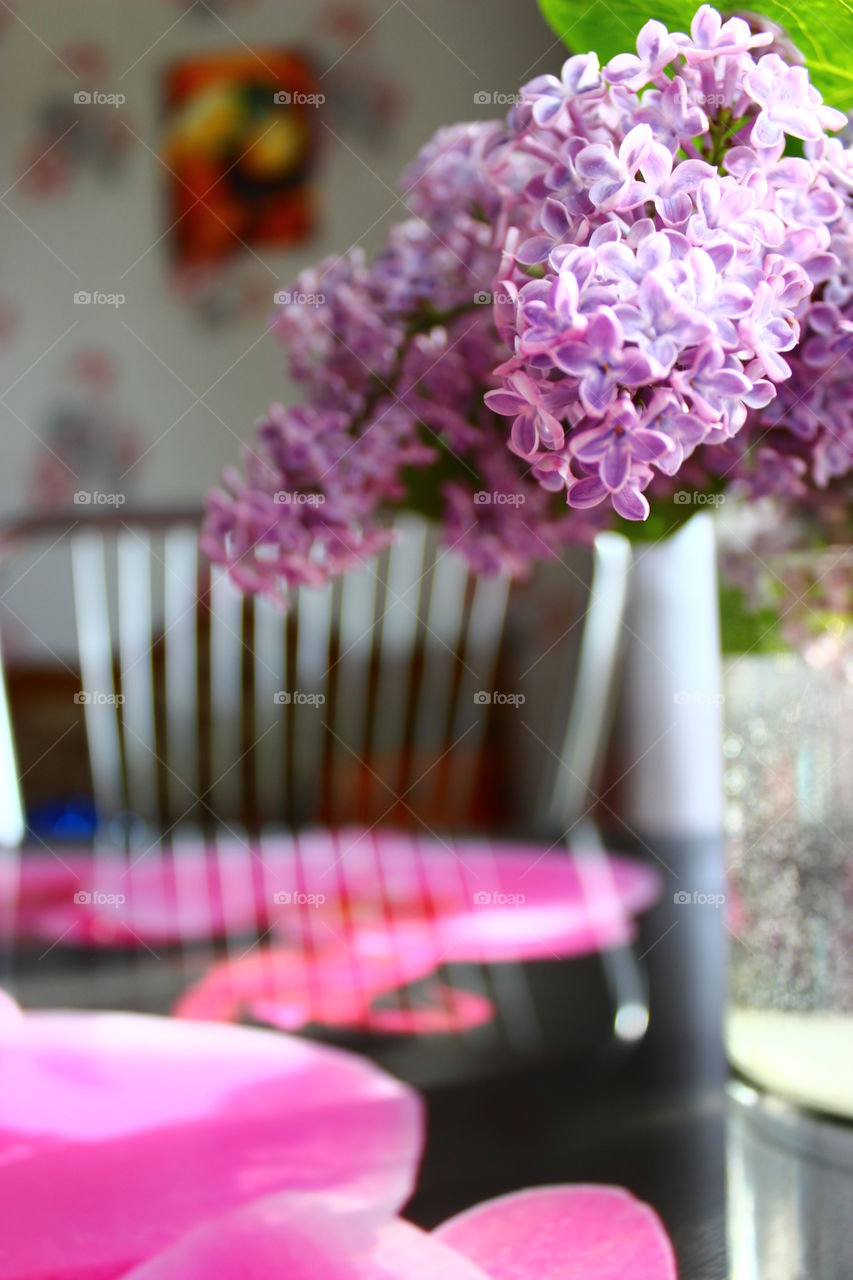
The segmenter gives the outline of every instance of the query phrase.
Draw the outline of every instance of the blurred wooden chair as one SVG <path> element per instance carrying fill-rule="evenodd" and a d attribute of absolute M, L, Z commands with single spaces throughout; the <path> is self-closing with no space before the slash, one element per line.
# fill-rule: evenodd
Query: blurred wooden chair
<path fill-rule="evenodd" d="M 521 583 L 476 576 L 459 555 L 439 545 L 435 528 L 414 518 L 399 521 L 395 543 L 379 557 L 324 589 L 295 591 L 289 613 L 239 594 L 224 571 L 209 563 L 198 547 L 200 512 L 111 513 L 13 522 L 0 531 L 0 628 L 6 659 L 0 670 L 0 845 L 0 870 L 10 883 L 27 852 L 48 849 L 62 861 L 61 834 L 47 831 L 42 817 L 85 799 L 93 819 L 88 838 L 97 860 L 124 849 L 129 873 L 143 858 L 159 858 L 177 885 L 191 858 L 204 860 L 213 896 L 223 894 L 221 868 L 242 857 L 247 877 L 279 833 L 321 824 L 406 825 L 421 835 L 505 834 L 546 839 L 556 855 L 582 831 L 586 858 L 596 858 L 596 836 L 590 825 L 618 664 L 631 547 L 617 535 L 601 535 L 593 552 L 577 552 Z M 604 953 L 595 982 L 587 972 L 577 996 L 587 1012 L 558 1015 L 573 1045 L 591 1006 L 611 1029 L 611 1043 L 632 1043 L 644 1034 L 648 1012 L 644 973 L 627 947 Z M 142 1007 L 168 1007 L 182 979 L 215 954 L 194 940 L 165 960 L 141 946 L 135 956 L 92 966 L 87 1001 L 125 1005 L 129 982 Z M 502 964 L 464 982 L 495 995 L 505 1038 L 512 1044 L 541 1045 L 529 976 L 520 965 Z M 31 977 L 52 1001 L 73 987 L 75 967 L 66 960 Z M 28 972 L 17 964 L 11 918 L 0 961 L 14 989 Z M 225 938 L 222 945 L 242 953 L 253 940 Z M 261 921 L 254 943 L 270 931 Z"/>
<path fill-rule="evenodd" d="M 549 833 L 565 828 L 591 804 L 611 703 L 630 550 L 617 535 L 602 536 L 593 553 L 572 553 L 572 559 L 521 584 L 474 575 L 461 556 L 440 546 L 434 529 L 417 518 L 398 521 L 396 543 L 372 562 L 323 589 L 298 589 L 288 614 L 240 594 L 222 569 L 209 563 L 198 547 L 199 512 L 128 514 L 113 511 L 74 519 L 30 519 L 0 530 L 0 636 L 11 627 L 20 653 L 7 658 L 7 687 L 0 691 L 0 787 L 3 842 L 20 844 L 34 802 L 88 791 L 101 830 L 170 831 L 189 821 L 211 831 L 221 824 L 303 826 L 309 823 L 373 822 L 461 832 L 481 829 Z M 42 690 L 53 684 L 59 704 L 40 728 L 32 715 L 33 670 Z"/>

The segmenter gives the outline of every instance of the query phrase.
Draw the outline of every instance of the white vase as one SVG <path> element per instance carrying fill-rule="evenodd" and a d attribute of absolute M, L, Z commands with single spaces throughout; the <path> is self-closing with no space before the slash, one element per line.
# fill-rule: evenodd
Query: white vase
<path fill-rule="evenodd" d="M 714 520 L 708 513 L 700 513 L 663 542 L 635 546 L 626 623 L 628 630 L 623 689 L 617 721 L 616 739 L 618 803 L 611 803 L 627 825 L 638 833 L 665 836 L 705 836 L 718 834 L 722 827 L 722 687 Z"/>

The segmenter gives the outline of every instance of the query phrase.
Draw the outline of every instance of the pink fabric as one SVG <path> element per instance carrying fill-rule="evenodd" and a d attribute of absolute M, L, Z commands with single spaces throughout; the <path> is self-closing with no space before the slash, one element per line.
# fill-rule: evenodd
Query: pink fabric
<path fill-rule="evenodd" d="M 176 1013 L 191 1017 L 236 1019 L 246 1015 L 289 1031 L 311 1023 L 362 1027 L 394 1034 L 445 1034 L 481 1025 L 494 1014 L 487 998 L 434 982 L 424 990 L 405 990 L 450 963 L 487 963 L 573 956 L 625 943 L 634 935 L 634 915 L 654 901 L 660 891 L 657 874 L 635 861 L 598 853 L 578 854 L 472 841 L 445 844 L 437 840 L 423 841 L 403 833 L 348 830 L 302 836 L 298 845 L 299 889 L 277 892 L 293 899 L 280 905 L 274 931 L 294 944 L 262 948 L 241 959 L 217 964 L 177 1002 Z"/>
<path fill-rule="evenodd" d="M 368 1204 L 390 1216 L 410 1195 L 421 1144 L 421 1112 L 417 1096 L 370 1064 L 351 1055 L 262 1031 L 123 1014 L 39 1013 L 19 1015 L 6 1004 L 0 1011 L 0 1199 L 4 1224 L 0 1236 L 0 1274 L 7 1280 L 107 1280 L 152 1256 L 201 1223 L 280 1190 L 336 1195 L 337 1201 Z"/>
<path fill-rule="evenodd" d="M 71 945 L 96 946 L 156 946 L 213 938 L 228 933 L 244 933 L 257 926 L 268 927 L 263 914 L 263 896 L 253 872 L 253 855 L 234 840 L 223 848 L 195 843 L 179 849 L 173 857 L 156 847 L 126 855 L 113 850 L 60 851 L 61 862 L 41 850 L 23 850 L 18 884 L 11 876 L 0 882 L 0 920 L 12 920 L 19 935 Z"/>
<path fill-rule="evenodd" d="M 215 845 L 187 845 L 168 855 L 157 848 L 127 856 L 108 849 L 85 853 L 61 850 L 61 863 L 42 851 L 24 850 L 19 874 L 0 877 L 0 920 L 12 921 L 18 933 L 47 941 L 91 945 L 161 945 L 265 929 L 270 924 L 284 937 L 300 940 L 318 928 L 320 919 L 347 932 L 389 928 L 389 922 L 425 930 L 438 950 L 452 949 L 451 959 L 479 958 L 481 945 L 497 960 L 503 942 L 508 958 L 517 958 L 519 945 L 527 956 L 575 953 L 623 941 L 632 933 L 631 917 L 657 898 L 660 882 L 654 870 L 627 858 L 484 841 L 424 840 L 403 831 L 317 830 L 295 839 L 282 836 L 250 848 L 230 838 Z"/>
<path fill-rule="evenodd" d="M 215 967 L 180 999 L 177 1011 L 187 1017 L 232 1020 L 246 1016 L 289 1031 L 306 1025 L 361 1026 L 390 1034 L 447 1033 L 482 1024 L 493 1012 L 486 998 L 437 984 L 421 993 L 405 990 L 450 963 L 489 963 L 570 957 L 624 944 L 634 936 L 635 916 L 657 899 L 661 885 L 657 873 L 635 860 L 601 853 L 493 843 L 485 840 L 425 840 L 404 832 L 347 828 L 338 831 L 316 830 L 295 838 L 280 837 L 249 848 L 234 840 L 182 847 L 171 857 L 157 849 L 129 857 L 113 852 L 63 854 L 64 866 L 45 856 L 24 853 L 17 890 L 12 876 L 0 884 L 0 921 L 17 918 L 17 931 L 47 941 L 69 944 L 161 946 L 230 934 L 271 933 L 277 943 Z"/>

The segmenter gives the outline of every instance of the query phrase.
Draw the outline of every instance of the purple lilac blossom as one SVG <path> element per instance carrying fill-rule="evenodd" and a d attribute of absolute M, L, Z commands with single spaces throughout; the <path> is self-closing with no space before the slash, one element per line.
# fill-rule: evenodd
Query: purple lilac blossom
<path fill-rule="evenodd" d="M 569 57 L 560 76 L 542 75 L 523 87 L 505 122 L 451 126 L 436 133 L 402 179 L 407 219 L 395 225 L 373 259 L 356 249 L 301 274 L 275 324 L 304 404 L 271 409 L 246 453 L 243 475 L 230 471 L 210 500 L 204 545 L 247 590 L 282 591 L 290 583 L 321 582 L 362 560 L 388 539 L 388 512 L 416 503 L 426 485 L 440 506 L 444 535 L 477 569 L 521 573 L 531 561 L 610 522 L 645 519 L 650 503 L 684 482 L 792 495 L 841 481 L 853 464 L 853 315 L 853 156 L 830 136 L 846 119 L 822 101 L 804 67 L 783 61 L 773 32 L 702 5 L 685 34 L 651 20 L 640 32 L 636 49 L 601 67 L 594 53 Z M 790 137 L 804 154 L 784 154 Z"/>

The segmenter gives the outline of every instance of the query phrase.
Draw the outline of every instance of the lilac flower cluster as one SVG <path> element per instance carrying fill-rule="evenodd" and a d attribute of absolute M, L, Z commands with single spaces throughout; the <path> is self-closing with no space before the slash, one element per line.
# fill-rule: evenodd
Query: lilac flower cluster
<path fill-rule="evenodd" d="M 829 227 L 843 212 L 822 154 L 832 145 L 824 131 L 845 124 L 844 116 L 823 104 L 803 67 L 789 67 L 776 53 L 758 54 L 774 37 L 704 5 L 694 17 L 690 35 L 671 35 L 658 21 L 645 24 L 634 55 L 620 55 L 600 70 L 594 54 L 569 58 L 560 80 L 546 75 L 527 85 L 510 121 L 509 150 L 534 154 L 540 164 L 521 197 L 531 206 L 502 287 L 513 295 L 512 353 L 499 370 L 503 386 L 485 397 L 495 411 L 512 417 L 511 446 L 549 487 L 565 486 L 569 506 L 584 508 L 607 502 L 625 519 L 643 519 L 650 509 L 644 492 L 657 474 L 675 476 L 699 446 L 723 447 L 774 401 L 793 371 L 787 354 L 796 348 L 814 291 L 836 271 Z M 805 140 L 806 158 L 784 157 L 788 136 Z"/>
<path fill-rule="evenodd" d="M 801 340 L 789 359 L 792 374 L 779 388 L 775 400 L 751 419 L 742 439 L 732 474 L 740 479 L 737 487 L 752 496 L 780 495 L 797 514 L 810 513 L 809 524 L 839 531 L 839 505 L 846 509 L 847 537 L 849 541 L 853 491 L 853 217 L 853 155 L 837 139 L 820 138 L 805 143 L 806 160 L 784 159 L 780 170 L 802 175 L 800 185 L 793 194 L 799 216 L 819 238 L 824 260 L 820 286 L 801 311 Z M 807 164 L 817 169 L 822 184 L 806 203 L 802 184 Z"/>
<path fill-rule="evenodd" d="M 382 248 L 370 262 L 357 248 L 303 273 L 287 294 L 293 301 L 280 311 L 275 327 L 288 352 L 292 376 L 304 394 L 302 406 L 272 406 L 245 452 L 243 474 L 231 469 L 209 497 L 203 544 L 213 559 L 229 564 L 234 580 L 245 590 L 285 595 L 288 584 L 319 584 L 347 568 L 357 566 L 389 540 L 388 511 L 413 506 L 441 519 L 446 541 L 465 554 L 476 571 L 517 574 L 570 539 L 588 537 L 593 524 L 573 519 L 507 449 L 504 423 L 482 400 L 507 352 L 493 320 L 493 283 L 501 258 L 495 231 L 505 217 L 505 196 L 489 175 L 488 152 L 507 135 L 499 125 L 462 125 L 440 131 L 404 176 L 404 198 L 412 217 L 394 226 Z"/>
<path fill-rule="evenodd" d="M 521 572 L 530 560 L 617 517 L 642 521 L 653 499 L 687 478 L 703 487 L 728 483 L 791 494 L 848 473 L 853 445 L 853 156 L 828 134 L 847 120 L 822 102 L 804 67 L 783 60 L 775 34 L 703 5 L 686 35 L 649 21 L 638 36 L 637 50 L 600 67 L 594 54 L 569 57 L 559 78 L 543 75 L 524 87 L 506 122 L 441 129 L 403 178 L 403 199 L 409 212 L 371 261 L 355 250 L 303 274 L 277 324 L 305 405 L 271 410 L 248 453 L 244 476 L 232 472 L 210 502 L 206 545 L 252 591 L 283 582 L 320 581 L 361 559 L 387 539 L 387 511 L 403 504 L 431 511 L 476 568 Z"/>

